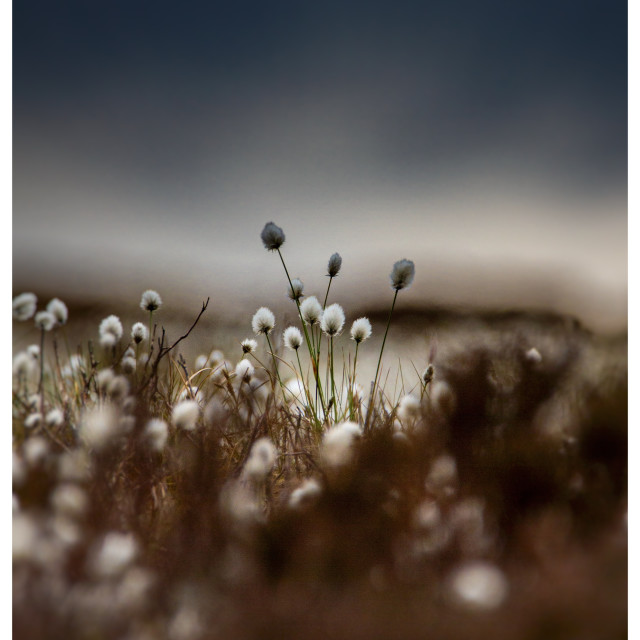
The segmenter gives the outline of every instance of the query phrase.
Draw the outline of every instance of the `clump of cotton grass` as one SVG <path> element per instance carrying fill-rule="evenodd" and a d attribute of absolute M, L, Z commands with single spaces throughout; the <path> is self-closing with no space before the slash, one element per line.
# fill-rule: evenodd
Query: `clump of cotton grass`
<path fill-rule="evenodd" d="M 304 285 L 302 281 L 298 278 L 293 278 L 291 283 L 288 293 L 289 298 L 295 301 L 299 301 L 304 295 L 303 291 L 304 289 Z"/>
<path fill-rule="evenodd" d="M 144 311 L 154 312 L 159 309 L 162 305 L 162 301 L 161 297 L 157 291 L 149 289 L 149 290 L 144 291 L 141 297 L 140 308 Z"/>
<path fill-rule="evenodd" d="M 285 235 L 282 229 L 272 222 L 268 222 L 263 229 L 261 233 L 261 239 L 266 249 L 270 251 L 278 250 L 285 241 Z"/>
<path fill-rule="evenodd" d="M 158 418 L 154 418 L 148 421 L 144 429 L 143 436 L 149 447 L 154 451 L 159 453 L 163 451 L 168 438 L 168 426 L 164 420 Z"/>
<path fill-rule="evenodd" d="M 393 312 L 399 291 L 410 286 L 413 281 L 415 274 L 415 265 L 411 260 L 403 259 L 394 263 L 390 276 L 391 286 L 395 291 L 381 347 L 373 383 L 372 388 L 372 393 L 365 423 L 365 428 L 367 428 L 375 401 L 382 357 L 388 333 Z"/>
<path fill-rule="evenodd" d="M 246 339 L 241 342 L 242 351 L 244 355 L 252 354 L 256 350 L 258 345 L 256 340 L 252 339 Z"/>
<path fill-rule="evenodd" d="M 243 469 L 243 477 L 256 484 L 264 482 L 270 472 L 275 464 L 277 457 L 277 450 L 269 438 L 264 437 L 257 440 L 253 443 L 249 457 Z"/>
<path fill-rule="evenodd" d="M 185 400 L 175 405 L 172 412 L 172 422 L 176 428 L 186 431 L 192 431 L 196 428 L 198 419 L 200 414 L 200 408 L 198 404 L 195 400 Z"/>
<path fill-rule="evenodd" d="M 337 276 L 341 268 L 342 264 L 342 258 L 339 253 L 336 252 L 330 256 L 328 263 L 327 270 L 327 274 L 331 279 Z"/>
<path fill-rule="evenodd" d="M 304 323 L 312 327 L 320 323 L 323 313 L 322 307 L 315 296 L 310 296 L 301 303 L 300 307 L 302 318 Z"/>
<path fill-rule="evenodd" d="M 138 345 L 148 340 L 149 336 L 149 332 L 147 327 L 141 322 L 136 322 L 133 326 L 131 332 L 131 338 L 136 345 Z"/>
<path fill-rule="evenodd" d="M 12 312 L 14 320 L 23 321 L 28 320 L 36 313 L 37 305 L 37 295 L 27 292 L 19 295 L 14 298 L 12 304 Z"/>
<path fill-rule="evenodd" d="M 121 321 L 117 316 L 112 314 L 102 320 L 99 326 L 100 345 L 105 349 L 114 348 L 123 336 L 123 327 Z"/>
<path fill-rule="evenodd" d="M 53 315 L 58 325 L 63 325 L 67 323 L 68 317 L 68 308 L 64 302 L 57 298 L 53 298 L 47 305 L 46 310 Z"/>

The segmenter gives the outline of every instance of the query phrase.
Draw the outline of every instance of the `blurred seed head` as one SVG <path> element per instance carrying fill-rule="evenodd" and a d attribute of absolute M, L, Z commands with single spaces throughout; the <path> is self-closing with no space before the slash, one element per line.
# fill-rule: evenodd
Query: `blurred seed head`
<path fill-rule="evenodd" d="M 261 239 L 266 249 L 271 251 L 279 249 L 281 245 L 285 242 L 285 235 L 282 229 L 272 222 L 268 222 L 263 229 L 261 233 Z"/>
<path fill-rule="evenodd" d="M 34 321 L 37 328 L 44 331 L 49 331 L 53 329 L 56 325 L 56 320 L 55 316 L 51 313 L 47 311 L 41 311 L 36 313 Z"/>
<path fill-rule="evenodd" d="M 138 552 L 138 546 L 132 534 L 127 534 L 116 532 L 109 532 L 105 536 L 98 547 L 95 547 L 89 563 L 91 572 L 97 577 L 102 578 L 110 578 L 121 574 L 134 560 Z"/>
<path fill-rule="evenodd" d="M 305 507 L 316 500 L 322 494 L 322 488 L 319 482 L 314 478 L 310 478 L 306 480 L 290 494 L 288 502 L 288 507 L 295 509 L 300 509 Z"/>
<path fill-rule="evenodd" d="M 122 324 L 119 318 L 114 315 L 110 315 L 102 320 L 99 327 L 99 332 L 101 340 L 101 345 L 103 338 L 107 343 L 111 342 L 113 346 L 122 338 L 123 332 Z"/>
<path fill-rule="evenodd" d="M 502 571 L 497 567 L 487 562 L 475 561 L 463 565 L 454 570 L 447 579 L 446 584 L 449 597 L 453 603 L 463 608 L 471 610 L 490 610 L 498 608 L 503 604 L 507 597 L 509 589 L 508 581 Z"/>
<path fill-rule="evenodd" d="M 165 421 L 158 418 L 152 418 L 146 425 L 144 431 L 144 437 L 151 449 L 157 452 L 162 452 L 166 444 L 168 437 L 168 426 Z"/>
<path fill-rule="evenodd" d="M 242 382 L 249 382 L 251 378 L 255 372 L 255 368 L 249 360 L 245 358 L 239 361 L 235 369 L 235 373 L 238 379 Z"/>
<path fill-rule="evenodd" d="M 132 327 L 131 336 L 132 340 L 137 344 L 139 344 L 149 339 L 149 332 L 147 326 L 140 322 L 136 322 Z"/>
<path fill-rule="evenodd" d="M 65 303 L 57 298 L 53 298 L 47 305 L 46 310 L 53 315 L 58 325 L 63 325 L 67 323 L 68 317 L 68 309 Z"/>
<path fill-rule="evenodd" d="M 288 295 L 290 299 L 294 300 L 298 300 L 304 296 L 303 289 L 304 291 L 304 285 L 302 281 L 298 278 L 291 279 L 291 285 L 288 290 Z"/>
<path fill-rule="evenodd" d="M 116 439 L 120 434 L 117 412 L 110 406 L 98 406 L 83 413 L 80 424 L 80 435 L 86 446 L 91 449 L 98 451 L 102 451 Z"/>
<path fill-rule="evenodd" d="M 393 289 L 399 290 L 410 287 L 415 275 L 415 267 L 413 261 L 403 259 L 394 263 L 392 271 L 390 275 L 391 285 Z"/>
<path fill-rule="evenodd" d="M 172 413 L 172 421 L 175 427 L 186 431 L 191 431 L 195 429 L 200 412 L 199 404 L 193 400 L 186 400 L 174 406 Z"/>
<path fill-rule="evenodd" d="M 257 440 L 253 443 L 249 457 L 243 469 L 243 476 L 247 479 L 256 483 L 263 482 L 269 474 L 275 463 L 277 455 L 277 451 L 270 439 L 264 437 Z"/>
<path fill-rule="evenodd" d="M 51 504 L 55 511 L 63 515 L 74 518 L 83 516 L 86 512 L 89 505 L 88 496 L 84 489 L 73 483 L 64 483 L 57 486 L 51 495 Z"/>
<path fill-rule="evenodd" d="M 13 299 L 12 308 L 13 318 L 19 321 L 24 321 L 30 319 L 35 314 L 37 307 L 37 298 L 35 294 L 29 292 L 27 293 L 23 293 L 17 296 Z"/>

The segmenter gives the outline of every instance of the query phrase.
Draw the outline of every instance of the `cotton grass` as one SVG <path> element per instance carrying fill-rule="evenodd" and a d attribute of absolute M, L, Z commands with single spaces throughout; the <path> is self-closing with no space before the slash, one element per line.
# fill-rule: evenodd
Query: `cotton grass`
<path fill-rule="evenodd" d="M 19 295 L 14 298 L 12 303 L 13 317 L 15 320 L 22 321 L 28 320 L 35 314 L 37 307 L 37 297 L 34 293 L 27 292 Z"/>

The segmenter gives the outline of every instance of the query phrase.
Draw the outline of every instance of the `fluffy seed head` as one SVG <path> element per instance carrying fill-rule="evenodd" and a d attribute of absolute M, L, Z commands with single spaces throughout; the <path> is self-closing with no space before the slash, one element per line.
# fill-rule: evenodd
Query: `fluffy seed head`
<path fill-rule="evenodd" d="M 140 344 L 142 342 L 147 340 L 149 336 L 148 328 L 142 322 L 137 322 L 133 325 L 131 333 L 131 337 L 136 344 Z"/>
<path fill-rule="evenodd" d="M 144 436 L 147 442 L 152 449 L 160 453 L 165 447 L 168 437 L 168 426 L 165 421 L 157 418 L 152 418 L 147 424 L 144 431 Z"/>
<path fill-rule="evenodd" d="M 25 378 L 35 372 L 36 368 L 36 361 L 32 355 L 26 351 L 17 353 L 13 361 L 13 374 L 20 378 Z"/>
<path fill-rule="evenodd" d="M 302 302 L 300 306 L 302 317 L 305 323 L 312 326 L 320 322 L 323 312 L 322 307 L 315 296 L 311 296 Z"/>
<path fill-rule="evenodd" d="M 295 300 L 299 300 L 303 295 L 304 284 L 299 278 L 295 278 L 291 280 L 291 285 L 288 291 L 288 295 L 290 299 Z"/>
<path fill-rule="evenodd" d="M 258 346 L 256 340 L 252 339 L 244 339 L 241 343 L 243 354 L 249 354 L 254 352 Z"/>
<path fill-rule="evenodd" d="M 409 287 L 414 279 L 415 273 L 415 266 L 412 260 L 403 259 L 396 262 L 393 267 L 390 277 L 392 288 L 398 290 Z"/>
<path fill-rule="evenodd" d="M 277 455 L 277 451 L 270 439 L 264 437 L 255 441 L 251 449 L 250 455 L 243 470 L 243 475 L 247 478 L 255 482 L 263 481 L 272 469 L 275 463 Z"/>
<path fill-rule="evenodd" d="M 45 419 L 48 426 L 53 427 L 58 427 L 62 425 L 64 421 L 64 414 L 62 410 L 58 408 L 54 408 L 49 411 L 46 415 Z"/>
<path fill-rule="evenodd" d="M 529 364 L 536 365 L 540 364 L 542 361 L 542 356 L 538 350 L 534 347 L 530 349 L 525 353 L 525 359 Z"/>
<path fill-rule="evenodd" d="M 328 266 L 327 270 L 328 272 L 328 276 L 333 277 L 337 276 L 341 268 L 342 263 L 342 259 L 340 255 L 336 252 L 336 253 L 332 254 L 328 262 Z"/>
<path fill-rule="evenodd" d="M 325 432 L 320 451 L 321 459 L 324 465 L 335 468 L 340 467 L 348 463 L 351 459 L 353 454 L 353 450 L 352 446 L 355 440 L 361 433 L 359 425 L 350 422 L 346 422 L 337 425 Z"/>
<path fill-rule="evenodd" d="M 56 321 L 59 325 L 65 325 L 68 319 L 68 309 L 65 303 L 57 298 L 53 298 L 47 305 L 46 310 L 52 314 L 55 317 Z"/>
<path fill-rule="evenodd" d="M 122 573 L 137 555 L 138 546 L 132 534 L 126 534 L 115 532 L 110 532 L 105 537 L 101 545 L 93 555 L 91 563 L 91 569 L 94 574 L 102 578 L 108 578 Z"/>
<path fill-rule="evenodd" d="M 53 507 L 56 511 L 67 516 L 74 517 L 82 516 L 86 511 L 89 504 L 88 497 L 85 491 L 77 485 L 72 483 L 65 483 L 57 486 L 53 492 L 50 499 Z"/>
<path fill-rule="evenodd" d="M 114 410 L 108 406 L 104 406 L 88 411 L 82 416 L 80 426 L 80 434 L 86 445 L 90 448 L 96 450 L 102 450 L 119 434 L 119 430 L 117 416 Z"/>
<path fill-rule="evenodd" d="M 31 414 L 25 418 L 24 423 L 25 428 L 32 429 L 38 427 L 42 422 L 42 414 L 38 412 Z"/>
<path fill-rule="evenodd" d="M 270 333 L 273 329 L 275 325 L 275 316 L 267 307 L 260 307 L 252 318 L 252 329 L 256 335 Z"/>
<path fill-rule="evenodd" d="M 162 300 L 160 296 L 156 291 L 152 290 L 146 290 L 142 295 L 140 305 L 141 309 L 147 311 L 152 312 L 158 310 L 162 304 Z"/>
<path fill-rule="evenodd" d="M 235 373 L 238 379 L 248 382 L 251 378 L 255 372 L 255 368 L 249 360 L 245 358 L 239 361 L 235 369 Z"/>
<path fill-rule="evenodd" d="M 56 320 L 53 314 L 47 311 L 39 311 L 35 316 L 35 324 L 38 329 L 46 331 L 49 331 L 54 328 L 56 324 Z"/>
<path fill-rule="evenodd" d="M 321 327 L 323 332 L 330 336 L 335 336 L 340 334 L 344 325 L 345 319 L 345 315 L 342 308 L 339 304 L 335 303 L 326 308 L 322 316 Z"/>
<path fill-rule="evenodd" d="M 507 579 L 498 567 L 483 561 L 473 561 L 459 567 L 451 573 L 446 582 L 449 597 L 459 606 L 472 610 L 490 610 L 499 607 L 507 598 L 509 587 Z"/>
<path fill-rule="evenodd" d="M 99 328 L 99 332 L 102 344 L 103 337 L 107 343 L 110 336 L 114 345 L 116 343 L 122 338 L 123 332 L 122 324 L 119 318 L 114 315 L 110 315 L 101 321 Z"/>
<path fill-rule="evenodd" d="M 23 293 L 13 298 L 12 308 L 13 318 L 17 320 L 22 321 L 29 319 L 35 314 L 37 306 L 37 298 L 35 294 L 31 293 Z"/>
<path fill-rule="evenodd" d="M 283 230 L 272 222 L 268 222 L 263 229 L 261 233 L 261 238 L 266 249 L 271 251 L 276 250 L 285 242 L 285 235 Z"/>
<path fill-rule="evenodd" d="M 319 482 L 314 477 L 306 480 L 290 494 L 288 503 L 289 507 L 295 509 L 302 508 L 317 498 L 322 493 L 322 488 Z"/>
<path fill-rule="evenodd" d="M 190 431 L 194 430 L 199 416 L 200 410 L 198 403 L 193 400 L 186 400 L 174 406 L 172 413 L 172 423 L 178 428 L 186 431 Z"/>
<path fill-rule="evenodd" d="M 398 407 L 398 416 L 404 423 L 419 418 L 421 409 L 420 399 L 412 395 L 409 394 L 402 397 Z"/>
<path fill-rule="evenodd" d="M 295 351 L 301 347 L 302 343 L 302 335 L 300 331 L 297 327 L 293 326 L 286 328 L 283 334 L 283 339 L 285 347 Z"/>
<path fill-rule="evenodd" d="M 362 342 L 371 336 L 372 330 L 370 322 L 365 316 L 354 321 L 351 330 L 351 338 L 358 344 Z"/>
<path fill-rule="evenodd" d="M 128 356 L 122 359 L 121 364 L 122 371 L 127 374 L 131 374 L 135 372 L 136 368 L 136 361 L 134 357 Z"/>

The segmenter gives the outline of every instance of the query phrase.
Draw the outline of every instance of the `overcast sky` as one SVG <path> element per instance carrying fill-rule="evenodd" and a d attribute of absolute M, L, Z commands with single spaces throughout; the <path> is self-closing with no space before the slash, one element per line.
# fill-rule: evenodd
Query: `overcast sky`
<path fill-rule="evenodd" d="M 277 264 L 261 248 L 258 233 L 271 218 L 285 228 L 292 269 L 310 281 L 321 278 L 327 256 L 338 249 L 345 259 L 344 295 L 360 292 L 363 277 L 385 286 L 391 260 L 412 256 L 418 267 L 414 299 L 461 302 L 486 296 L 487 303 L 527 303 L 526 286 L 547 292 L 546 304 L 572 309 L 570 298 L 589 290 L 589 305 L 623 317 L 626 313 L 627 53 L 626 1 L 527 1 L 193 3 L 120 1 L 64 2 L 22 0 L 13 7 L 14 29 L 14 282 L 17 287 L 52 287 L 65 295 L 114 294 L 152 287 L 208 294 L 246 299 L 281 288 Z"/>

